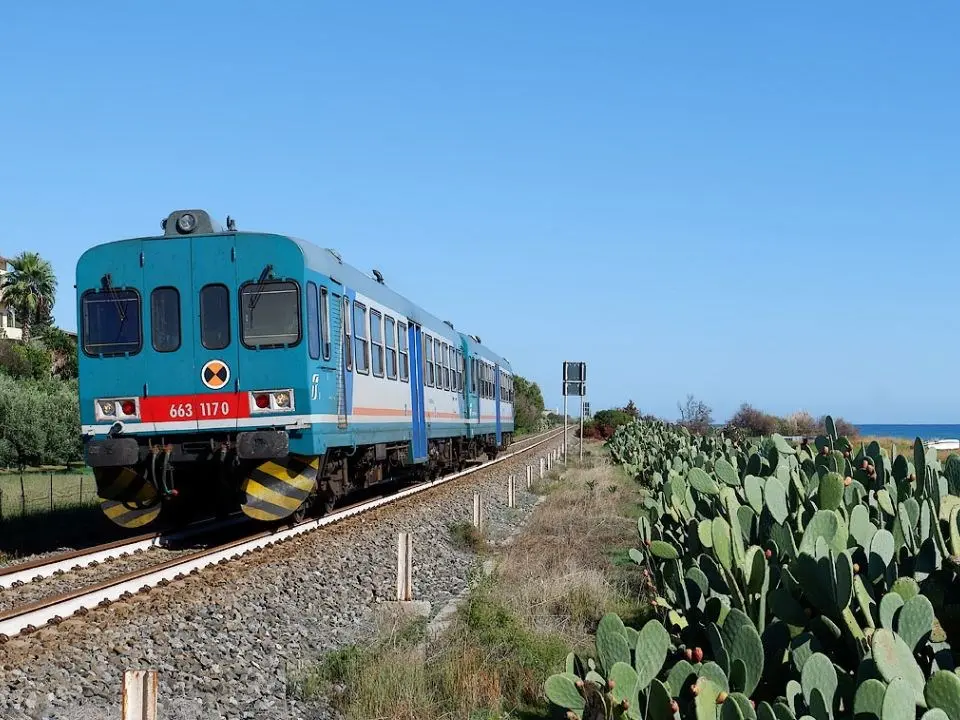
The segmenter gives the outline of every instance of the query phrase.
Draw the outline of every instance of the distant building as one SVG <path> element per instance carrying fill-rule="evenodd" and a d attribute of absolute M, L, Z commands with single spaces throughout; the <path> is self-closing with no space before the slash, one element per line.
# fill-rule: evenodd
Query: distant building
<path fill-rule="evenodd" d="M 0 298 L 0 329 L 3 337 L 13 340 L 22 340 L 22 325 L 16 315 L 14 308 L 6 305 L 3 301 L 2 295 Z M 0 278 L 11 270 L 10 263 L 8 259 L 0 257 Z"/>

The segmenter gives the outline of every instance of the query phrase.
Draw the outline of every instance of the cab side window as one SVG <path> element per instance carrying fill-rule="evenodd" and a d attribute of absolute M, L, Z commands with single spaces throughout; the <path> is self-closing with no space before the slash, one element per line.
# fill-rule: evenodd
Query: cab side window
<path fill-rule="evenodd" d="M 158 287 L 151 292 L 151 331 L 153 348 L 158 352 L 172 352 L 178 350 L 181 344 L 181 320 L 179 291 L 173 287 Z"/>
<path fill-rule="evenodd" d="M 201 343 L 204 348 L 210 350 L 221 350 L 229 346 L 231 340 L 229 291 L 225 285 L 219 284 L 211 284 L 203 287 L 200 292 L 200 319 Z"/>

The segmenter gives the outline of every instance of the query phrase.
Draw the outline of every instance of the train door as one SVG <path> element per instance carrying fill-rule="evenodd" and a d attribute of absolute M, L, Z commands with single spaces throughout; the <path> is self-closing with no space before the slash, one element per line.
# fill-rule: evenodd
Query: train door
<path fill-rule="evenodd" d="M 350 397 L 347 384 L 348 372 L 348 360 L 349 346 L 346 341 L 344 332 L 345 324 L 345 301 L 342 292 L 342 286 L 332 283 L 329 301 L 329 324 L 328 337 L 331 344 L 329 370 L 335 373 L 337 409 L 337 420 L 338 428 L 343 429 L 348 428 L 348 419 L 350 408 Z"/>
<path fill-rule="evenodd" d="M 481 419 L 480 414 L 480 381 L 479 374 L 480 368 L 476 356 L 469 358 L 469 390 L 467 406 L 469 422 L 474 425 L 480 424 Z M 473 431 L 470 435 L 473 436 Z"/>
<path fill-rule="evenodd" d="M 496 440 L 497 447 L 502 447 L 501 401 L 501 375 L 499 365 L 496 365 L 494 369 L 495 426 Z"/>
<path fill-rule="evenodd" d="M 165 423 L 160 429 L 196 431 L 198 409 L 193 401 L 198 370 L 195 354 L 196 297 L 190 276 L 183 270 L 192 266 L 192 237 L 142 242 L 143 299 L 143 343 L 146 374 L 143 383 L 143 403 L 144 419 L 153 422 Z"/>
<path fill-rule="evenodd" d="M 415 463 L 425 462 L 428 457 L 428 449 L 425 404 L 425 396 L 423 370 L 423 338 L 421 326 L 408 318 L 408 337 L 410 368 L 410 377 L 412 421 L 411 461 Z"/>
<path fill-rule="evenodd" d="M 240 383 L 239 350 L 240 338 L 236 337 L 240 310 L 236 293 L 237 283 L 235 236 L 231 234 L 220 234 L 211 236 L 191 238 L 192 315 L 198 318 L 191 344 L 194 349 L 194 362 L 193 393 L 199 397 L 194 409 L 199 428 L 236 426 L 236 418 L 248 409 L 241 407 L 246 400 L 237 393 Z"/>

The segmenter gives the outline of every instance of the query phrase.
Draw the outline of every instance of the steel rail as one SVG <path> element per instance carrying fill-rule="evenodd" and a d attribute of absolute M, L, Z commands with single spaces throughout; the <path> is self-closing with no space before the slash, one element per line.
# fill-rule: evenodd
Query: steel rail
<path fill-rule="evenodd" d="M 0 642 L 15 636 L 31 632 L 45 625 L 54 625 L 77 613 L 84 614 L 92 608 L 105 606 L 114 602 L 199 572 L 201 569 L 227 561 L 339 522 L 472 474 L 523 454 L 564 435 L 563 429 L 548 432 L 548 436 L 532 444 L 471 468 L 430 481 L 424 482 L 381 498 L 361 502 L 316 519 L 307 520 L 289 528 L 265 531 L 215 547 L 175 558 L 161 564 L 134 571 L 97 584 L 46 598 L 0 613 Z"/>
<path fill-rule="evenodd" d="M 91 547 L 74 550 L 35 560 L 11 565 L 0 568 L 0 590 L 14 587 L 51 576 L 61 572 L 73 571 L 90 565 L 155 547 L 162 547 L 171 542 L 187 539 L 202 534 L 224 529 L 247 521 L 246 517 L 239 514 L 235 516 L 220 520 L 206 519 L 177 530 L 165 530 L 122 539 Z"/>

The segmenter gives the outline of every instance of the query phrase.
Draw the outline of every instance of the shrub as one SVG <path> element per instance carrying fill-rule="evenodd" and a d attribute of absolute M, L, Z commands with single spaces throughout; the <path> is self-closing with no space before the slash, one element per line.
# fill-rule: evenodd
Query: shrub
<path fill-rule="evenodd" d="M 66 382 L 55 381 L 17 380 L 5 375 L 0 375 L 0 465 L 21 467 L 72 462 L 82 458 L 79 422 L 79 408 L 76 381 Z"/>

